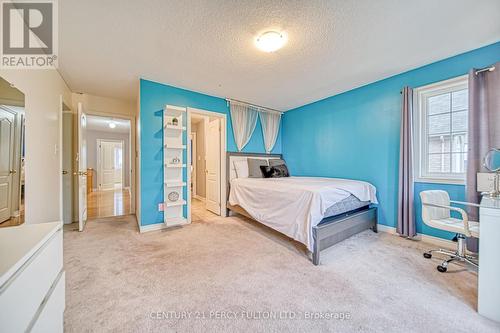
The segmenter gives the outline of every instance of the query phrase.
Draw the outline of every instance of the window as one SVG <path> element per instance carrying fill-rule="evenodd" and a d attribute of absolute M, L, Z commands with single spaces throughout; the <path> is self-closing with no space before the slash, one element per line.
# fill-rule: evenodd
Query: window
<path fill-rule="evenodd" d="M 416 181 L 446 183 L 463 183 L 465 179 L 467 160 L 468 97 L 468 84 L 467 75 L 457 78 L 418 88 L 414 90 L 415 116 L 415 159 Z"/>

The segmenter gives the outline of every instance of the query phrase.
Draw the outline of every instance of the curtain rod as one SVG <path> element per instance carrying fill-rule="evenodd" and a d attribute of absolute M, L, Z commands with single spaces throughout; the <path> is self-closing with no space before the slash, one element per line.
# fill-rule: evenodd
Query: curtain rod
<path fill-rule="evenodd" d="M 266 111 L 270 112 L 274 112 L 282 114 L 284 112 L 282 111 L 276 110 L 265 107 L 260 106 L 245 102 L 234 99 L 227 98 L 225 99 L 228 103 L 233 102 L 250 106 Z"/>
<path fill-rule="evenodd" d="M 494 71 L 496 68 L 496 67 L 492 65 L 493 66 L 489 66 L 484 68 L 478 69 L 479 70 L 475 71 L 475 75 L 479 74 L 480 73 L 489 71 L 490 72 Z M 402 90 L 400 90 L 400 94 L 402 94 Z"/>
<path fill-rule="evenodd" d="M 480 73 L 488 71 L 491 72 L 495 70 L 495 66 L 490 66 L 483 68 L 476 71 L 475 72 L 476 75 Z"/>

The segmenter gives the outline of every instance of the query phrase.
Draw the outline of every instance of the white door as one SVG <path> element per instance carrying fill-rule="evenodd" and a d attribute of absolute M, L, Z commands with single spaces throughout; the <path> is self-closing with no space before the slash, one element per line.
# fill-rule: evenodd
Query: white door
<path fill-rule="evenodd" d="M 122 185 L 123 157 L 123 142 L 100 140 L 99 147 L 99 167 L 98 172 L 100 175 L 100 183 L 99 188 L 102 190 L 107 190 L 114 189 L 116 185 Z"/>
<path fill-rule="evenodd" d="M 191 156 L 191 160 L 190 158 L 191 164 L 190 168 L 191 176 L 191 182 L 190 187 L 193 196 L 196 196 L 196 190 L 197 162 L 197 139 L 196 132 L 192 132 L 190 136 Z"/>
<path fill-rule="evenodd" d="M 219 119 L 217 119 L 209 122 L 208 130 L 206 136 L 207 143 L 206 162 L 206 208 L 218 215 L 220 215 L 220 205 L 221 201 L 220 194 L 220 171 L 221 167 L 220 162 L 220 123 Z"/>
<path fill-rule="evenodd" d="M 74 173 L 77 175 L 79 202 L 79 231 L 83 231 L 87 218 L 87 153 L 86 130 L 87 121 L 86 114 L 84 113 L 82 104 L 78 102 L 78 157 L 77 155 L 78 171 Z"/>
<path fill-rule="evenodd" d="M 73 205 L 72 201 L 73 195 L 72 171 L 73 151 L 72 149 L 73 145 L 73 137 L 74 115 L 71 113 L 63 113 L 63 147 L 62 145 L 63 156 L 62 160 L 63 166 L 62 176 L 63 186 L 63 223 L 71 223 L 73 218 Z"/>
<path fill-rule="evenodd" d="M 12 175 L 16 172 L 13 169 L 13 163 L 14 153 L 13 149 L 14 145 L 14 122 L 15 118 L 14 114 L 5 110 L 0 108 L 0 222 L 7 220 L 11 217 L 12 191 Z"/>

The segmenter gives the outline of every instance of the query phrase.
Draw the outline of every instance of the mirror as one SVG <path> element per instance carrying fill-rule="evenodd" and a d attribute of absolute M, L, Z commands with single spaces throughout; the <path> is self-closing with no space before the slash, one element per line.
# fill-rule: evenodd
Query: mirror
<path fill-rule="evenodd" d="M 500 170 L 500 149 L 494 148 L 489 150 L 487 154 L 485 156 L 483 162 L 484 167 L 488 170 L 492 172 L 499 172 Z"/>
<path fill-rule="evenodd" d="M 7 81 L 0 77 L 0 227 L 8 227 L 22 224 L 24 220 L 25 203 L 24 196 L 25 190 L 24 171 L 25 161 L 24 132 L 25 114 L 24 108 L 25 102 L 25 97 L 23 93 L 17 89 Z"/>

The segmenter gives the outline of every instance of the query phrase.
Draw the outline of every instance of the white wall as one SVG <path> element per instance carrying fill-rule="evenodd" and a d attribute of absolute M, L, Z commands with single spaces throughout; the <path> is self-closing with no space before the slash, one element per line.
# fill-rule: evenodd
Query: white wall
<path fill-rule="evenodd" d="M 62 124 L 62 100 L 66 105 L 71 105 L 71 92 L 59 74 L 56 70 L 4 70 L 0 70 L 0 76 L 12 84 L 18 89 L 25 94 L 26 128 L 26 156 L 25 179 L 26 183 L 25 192 L 25 219 L 27 224 L 61 220 L 62 216 L 61 203 L 62 199 L 61 182 L 61 142 L 60 121 Z"/>
<path fill-rule="evenodd" d="M 136 109 L 134 103 L 117 99 L 92 95 L 87 94 L 73 93 L 72 96 L 73 110 L 76 110 L 77 105 L 80 101 L 83 104 L 85 112 L 89 114 L 96 114 L 98 115 L 102 113 L 130 116 L 136 116 Z"/>
<path fill-rule="evenodd" d="M 133 178 L 135 175 L 136 193 L 135 204 L 138 227 L 140 228 L 141 214 L 141 186 L 140 177 L 141 173 L 140 156 L 141 152 L 140 147 L 141 132 L 140 127 L 140 86 L 138 83 L 137 88 L 137 100 L 135 113 L 136 125 L 135 145 L 131 150 L 135 156 L 135 160 L 136 166 L 135 174 L 136 175 L 132 174 Z M 134 161 L 134 159 L 131 160 Z"/>

